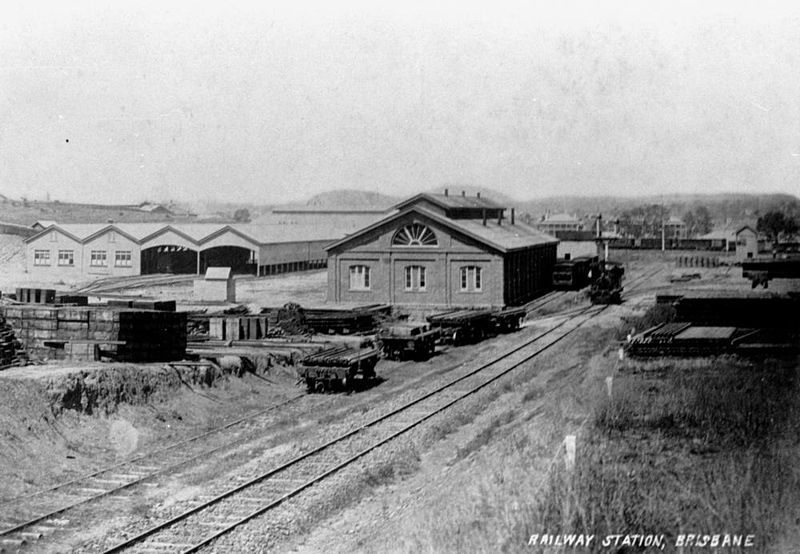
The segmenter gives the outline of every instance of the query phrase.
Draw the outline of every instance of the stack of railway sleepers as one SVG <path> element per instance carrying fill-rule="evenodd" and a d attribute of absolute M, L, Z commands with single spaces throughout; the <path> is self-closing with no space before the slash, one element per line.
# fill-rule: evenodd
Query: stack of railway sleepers
<path fill-rule="evenodd" d="M 489 309 L 458 309 L 428 316 L 427 320 L 431 327 L 440 329 L 442 341 L 457 344 L 464 344 L 482 339 L 493 326 L 493 311 Z"/>
<path fill-rule="evenodd" d="M 5 317 L 28 352 L 40 358 L 86 360 L 96 359 L 99 349 L 106 356 L 116 360 L 137 362 L 180 360 L 184 355 L 186 346 L 186 315 L 182 313 L 148 310 L 122 309 L 111 307 L 49 307 L 37 305 L 18 305 L 0 308 L 0 315 Z"/>
<path fill-rule="evenodd" d="M 0 369 L 5 369 L 12 366 L 19 365 L 25 358 L 24 353 L 21 349 L 21 346 L 16 337 L 13 330 L 4 318 L 0 318 Z"/>
<path fill-rule="evenodd" d="M 675 303 L 677 320 L 706 325 L 743 327 L 752 328 L 787 328 L 800 326 L 800 320 L 797 316 L 800 311 L 800 300 L 789 296 L 761 293 L 690 292 L 686 294 Z"/>
<path fill-rule="evenodd" d="M 221 340 L 256 340 L 268 337 L 269 324 L 267 315 L 248 315 L 246 316 L 211 316 L 208 321 L 209 330 L 208 335 L 210 339 Z"/>

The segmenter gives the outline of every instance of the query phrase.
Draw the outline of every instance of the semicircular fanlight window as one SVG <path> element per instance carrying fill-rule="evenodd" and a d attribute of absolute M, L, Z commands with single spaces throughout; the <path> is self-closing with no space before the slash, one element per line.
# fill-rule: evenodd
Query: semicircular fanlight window
<path fill-rule="evenodd" d="M 438 239 L 432 230 L 423 224 L 415 223 L 405 226 L 398 230 L 393 239 L 392 246 L 422 246 L 431 247 L 438 246 Z"/>

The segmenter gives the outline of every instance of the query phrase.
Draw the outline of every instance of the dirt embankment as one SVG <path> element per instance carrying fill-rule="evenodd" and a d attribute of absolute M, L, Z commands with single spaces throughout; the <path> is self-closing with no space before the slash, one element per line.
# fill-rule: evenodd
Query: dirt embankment
<path fill-rule="evenodd" d="M 83 367 L 33 366 L 0 371 L 0 466 L 6 470 L 4 479 L 0 484 L 0 500 L 12 498 L 20 494 L 62 481 L 206 430 L 297 393 L 293 380 L 283 368 L 243 373 L 240 365 L 231 360 L 217 366 L 173 368 L 161 365 L 107 364 L 91 364 Z"/>

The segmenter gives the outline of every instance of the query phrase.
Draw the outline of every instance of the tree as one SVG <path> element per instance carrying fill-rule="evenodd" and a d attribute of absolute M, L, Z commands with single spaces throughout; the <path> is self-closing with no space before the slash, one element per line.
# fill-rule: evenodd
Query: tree
<path fill-rule="evenodd" d="M 236 222 L 250 222 L 250 213 L 248 209 L 244 208 L 240 208 L 235 211 L 233 217 Z"/>
<path fill-rule="evenodd" d="M 798 229 L 797 221 L 791 217 L 786 215 L 782 211 L 773 210 L 759 217 L 757 221 L 757 231 L 767 236 L 773 243 L 777 243 L 782 237 L 786 237 L 797 233 Z"/>
<path fill-rule="evenodd" d="M 710 212 L 707 207 L 703 205 L 699 205 L 692 210 L 686 212 L 683 218 L 683 220 L 686 226 L 688 236 L 690 237 L 703 235 L 710 232 L 712 228 L 712 220 Z"/>
<path fill-rule="evenodd" d="M 657 204 L 638 206 L 621 213 L 619 217 L 620 225 L 620 229 L 623 234 L 634 237 L 657 237 L 661 235 L 662 222 L 669 218 L 669 211 L 662 206 Z"/>

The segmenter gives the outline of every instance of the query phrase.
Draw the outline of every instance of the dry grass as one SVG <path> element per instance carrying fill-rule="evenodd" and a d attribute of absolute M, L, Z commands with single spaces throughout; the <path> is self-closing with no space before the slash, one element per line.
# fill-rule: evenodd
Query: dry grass
<path fill-rule="evenodd" d="M 528 423 L 494 420 L 464 450 L 474 451 L 488 444 L 493 447 L 491 463 L 485 460 L 447 499 L 447 508 L 434 519 L 421 516 L 403 550 L 410 552 L 502 552 L 537 551 L 526 545 L 531 533 L 586 533 L 600 536 L 617 533 L 665 533 L 669 552 L 678 533 L 734 533 L 755 535 L 757 548 L 748 551 L 791 552 L 798 527 L 800 502 L 800 473 L 796 469 L 799 404 L 796 362 L 766 361 L 757 365 L 730 358 L 711 360 L 680 360 L 641 364 L 648 367 L 626 367 L 631 373 L 615 377 L 613 400 L 596 393 L 590 416 L 580 435 L 577 462 L 571 471 L 565 467 L 559 442 L 576 419 L 566 393 L 547 398 L 543 415 Z M 522 396 L 534 402 L 540 391 L 532 385 Z"/>

